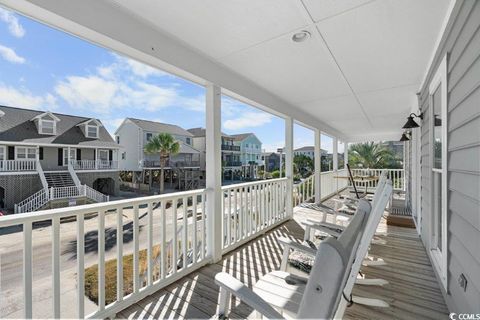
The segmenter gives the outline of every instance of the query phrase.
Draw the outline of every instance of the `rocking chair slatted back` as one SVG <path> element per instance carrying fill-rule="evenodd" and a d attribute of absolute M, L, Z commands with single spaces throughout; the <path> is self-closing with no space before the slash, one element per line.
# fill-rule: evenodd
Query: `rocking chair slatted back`
<path fill-rule="evenodd" d="M 316 318 L 325 319 L 332 318 L 335 313 L 343 292 L 343 289 L 349 277 L 349 271 L 355 259 L 356 253 L 371 211 L 371 207 L 368 201 L 364 200 L 360 200 L 356 213 L 347 227 L 338 239 L 330 238 L 321 242 L 318 248 L 313 267 L 309 277 L 299 309 L 298 318 Z"/>

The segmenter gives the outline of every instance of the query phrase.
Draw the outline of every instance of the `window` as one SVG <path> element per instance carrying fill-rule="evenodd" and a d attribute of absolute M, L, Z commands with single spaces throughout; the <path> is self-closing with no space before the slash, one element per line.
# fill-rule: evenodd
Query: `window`
<path fill-rule="evenodd" d="M 4 146 L 0 146 L 0 161 L 5 160 L 6 160 L 6 147 Z"/>
<path fill-rule="evenodd" d="M 247 142 L 245 146 L 246 146 L 247 149 L 249 146 L 249 144 Z"/>
<path fill-rule="evenodd" d="M 433 78 L 429 88 L 429 111 L 430 137 L 431 147 L 430 151 L 431 163 L 431 174 L 430 178 L 431 186 L 431 208 L 430 206 L 432 220 L 430 230 L 430 248 L 434 264 L 441 278 L 443 286 L 447 289 L 447 212 L 448 205 L 447 200 L 447 151 L 446 147 L 447 133 L 447 125 L 446 121 L 447 109 L 447 64 L 445 56 Z"/>
<path fill-rule="evenodd" d="M 70 157 L 68 157 L 68 148 L 63 148 L 63 166 L 67 166 L 70 158 L 70 160 L 76 160 L 77 151 L 76 148 L 71 148 L 70 151 Z"/>
<path fill-rule="evenodd" d="M 56 122 L 53 120 L 40 119 L 39 122 L 39 133 L 42 134 L 46 134 L 55 135 L 56 133 Z"/>
<path fill-rule="evenodd" d="M 191 138 L 187 137 L 186 140 L 186 144 L 190 145 L 191 143 Z"/>
<path fill-rule="evenodd" d="M 109 159 L 109 150 L 98 150 L 98 156 L 99 160 L 104 161 L 108 161 Z"/>
<path fill-rule="evenodd" d="M 95 125 L 86 125 L 85 127 L 86 133 L 86 137 L 91 138 L 98 138 L 99 127 Z"/>
<path fill-rule="evenodd" d="M 146 140 L 149 141 L 150 141 L 152 137 L 152 133 L 146 133 Z"/>
<path fill-rule="evenodd" d="M 120 144 L 120 137 L 118 136 L 116 136 L 116 140 L 117 144 Z"/>
<path fill-rule="evenodd" d="M 15 159 L 18 160 L 25 160 L 29 159 L 32 160 L 36 159 L 36 150 L 38 150 L 34 147 L 16 147 L 15 152 L 16 150 L 16 155 Z"/>
<path fill-rule="evenodd" d="M 121 156 L 122 158 L 122 160 L 126 160 L 126 152 L 123 152 Z"/>

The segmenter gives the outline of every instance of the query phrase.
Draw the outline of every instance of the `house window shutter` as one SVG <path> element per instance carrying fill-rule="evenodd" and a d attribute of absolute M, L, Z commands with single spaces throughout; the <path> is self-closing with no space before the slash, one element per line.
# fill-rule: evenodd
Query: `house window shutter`
<path fill-rule="evenodd" d="M 63 166 L 63 150 L 62 148 L 58 148 L 58 166 Z"/>
<path fill-rule="evenodd" d="M 8 146 L 8 160 L 14 160 L 15 158 L 15 150 L 14 146 Z"/>
<path fill-rule="evenodd" d="M 44 154 L 44 152 L 43 147 L 40 147 L 39 150 L 39 160 L 43 160 Z"/>
<path fill-rule="evenodd" d="M 113 159 L 113 151 L 111 150 L 109 150 L 109 161 L 112 161 Z"/>
<path fill-rule="evenodd" d="M 80 161 L 81 159 L 81 149 L 77 149 L 76 154 L 76 160 Z"/>

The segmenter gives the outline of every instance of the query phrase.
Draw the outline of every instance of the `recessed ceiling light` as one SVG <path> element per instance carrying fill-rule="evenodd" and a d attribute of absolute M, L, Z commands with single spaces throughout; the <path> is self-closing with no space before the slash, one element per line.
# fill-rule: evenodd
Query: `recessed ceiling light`
<path fill-rule="evenodd" d="M 305 30 L 295 33 L 292 37 L 292 40 L 295 42 L 302 42 L 306 40 L 311 36 L 310 32 L 309 32 Z"/>

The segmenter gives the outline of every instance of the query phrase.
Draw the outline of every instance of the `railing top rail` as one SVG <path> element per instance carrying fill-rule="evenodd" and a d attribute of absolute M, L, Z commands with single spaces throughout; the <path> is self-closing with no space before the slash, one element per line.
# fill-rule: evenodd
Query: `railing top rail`
<path fill-rule="evenodd" d="M 285 181 L 289 180 L 285 177 L 281 178 L 271 179 L 265 180 L 261 180 L 257 181 L 247 182 L 236 184 L 226 185 L 221 188 L 223 190 L 238 188 L 248 186 L 257 185 L 259 184 Z"/>
<path fill-rule="evenodd" d="M 34 222 L 52 219 L 54 217 L 68 217 L 84 213 L 88 213 L 111 210 L 122 207 L 140 205 L 159 201 L 176 199 L 205 193 L 207 189 L 199 189 L 195 190 L 173 193 L 136 198 L 119 200 L 108 202 L 91 204 L 72 207 L 57 208 L 33 212 L 9 215 L 0 217 L 0 227 L 4 227 L 21 224 L 27 222 Z"/>

